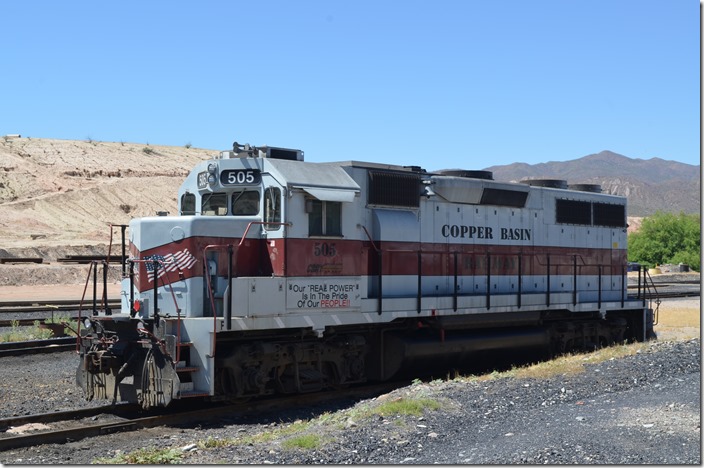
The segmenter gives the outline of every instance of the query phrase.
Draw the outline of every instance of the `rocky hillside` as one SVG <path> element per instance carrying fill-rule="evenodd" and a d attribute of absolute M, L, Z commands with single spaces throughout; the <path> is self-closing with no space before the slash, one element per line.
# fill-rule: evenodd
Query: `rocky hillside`
<path fill-rule="evenodd" d="M 0 137 L 0 237 L 3 249 L 31 247 L 107 243 L 110 237 L 110 224 L 128 223 L 132 217 L 154 215 L 156 211 L 176 212 L 176 192 L 183 179 L 195 164 L 214 155 L 217 151 L 192 148 L 159 146 L 139 144 Z M 117 228 L 114 235 L 121 234 Z"/>
<path fill-rule="evenodd" d="M 700 167 L 682 163 L 655 158 L 646 160 L 634 159 L 608 151 L 601 152 L 567 162 L 551 162 L 532 165 L 518 163 L 502 166 L 493 166 L 486 169 L 493 172 L 495 180 L 508 181 L 519 181 L 525 179 L 550 178 L 567 180 L 571 184 L 582 183 L 601 184 L 603 192 L 628 197 L 630 216 L 648 216 L 658 211 L 694 213 L 700 213 L 700 200 L 701 180 Z"/>

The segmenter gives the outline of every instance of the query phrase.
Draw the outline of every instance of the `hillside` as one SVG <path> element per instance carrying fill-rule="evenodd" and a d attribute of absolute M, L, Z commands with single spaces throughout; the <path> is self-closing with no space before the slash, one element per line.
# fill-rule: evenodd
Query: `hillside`
<path fill-rule="evenodd" d="M 649 216 L 660 210 L 670 212 L 700 213 L 701 167 L 682 163 L 655 158 L 646 160 L 633 159 L 607 150 L 571 161 L 542 163 L 533 165 L 518 163 L 502 166 L 493 166 L 486 169 L 493 172 L 495 180 L 506 181 L 519 181 L 525 179 L 546 178 L 565 179 L 571 184 L 580 183 L 601 184 L 603 192 L 628 197 L 629 206 L 628 211 L 630 216 Z"/>
<path fill-rule="evenodd" d="M 195 164 L 216 155 L 217 151 L 181 147 L 151 146 L 142 144 L 19 138 L 0 138 L 0 237 L 4 249 L 39 245 L 50 246 L 108 243 L 110 235 L 109 224 L 128 223 L 132 217 L 154 215 L 156 211 L 176 212 L 176 192 L 183 179 Z M 119 237 L 119 229 L 114 232 Z"/>

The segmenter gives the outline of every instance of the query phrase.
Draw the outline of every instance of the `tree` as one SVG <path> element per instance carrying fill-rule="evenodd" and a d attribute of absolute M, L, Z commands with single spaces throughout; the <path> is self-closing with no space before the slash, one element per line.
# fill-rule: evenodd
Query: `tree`
<path fill-rule="evenodd" d="M 698 272 L 701 264 L 701 250 L 700 246 L 701 228 L 701 220 L 700 215 L 693 215 L 666 213 L 658 211 L 654 216 L 644 218 L 639 230 L 628 236 L 628 260 L 651 265 L 670 263 L 685 263 Z"/>

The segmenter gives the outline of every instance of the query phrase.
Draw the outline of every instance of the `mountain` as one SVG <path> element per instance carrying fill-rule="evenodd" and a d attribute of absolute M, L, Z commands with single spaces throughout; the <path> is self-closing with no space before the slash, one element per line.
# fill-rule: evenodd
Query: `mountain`
<path fill-rule="evenodd" d="M 492 166 L 485 169 L 493 172 L 494 180 L 515 182 L 527 179 L 564 179 L 570 184 L 584 183 L 601 185 L 603 193 L 620 195 L 628 198 L 628 216 L 649 216 L 659 210 L 669 212 L 700 213 L 701 167 L 658 158 L 644 159 L 631 158 L 609 151 L 603 151 L 570 161 L 541 163 L 533 165 L 521 163 L 499 166 Z"/>

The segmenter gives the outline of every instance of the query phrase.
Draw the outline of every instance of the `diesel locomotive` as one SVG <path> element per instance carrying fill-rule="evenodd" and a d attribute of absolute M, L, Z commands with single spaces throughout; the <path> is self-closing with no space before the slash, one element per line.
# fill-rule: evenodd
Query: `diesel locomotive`
<path fill-rule="evenodd" d="M 233 149 L 195 166 L 178 190 L 178 215 L 131 219 L 119 311 L 97 311 L 85 319 L 79 332 L 77 382 L 89 399 L 135 402 L 147 409 L 187 398 L 227 400 L 332 389 L 366 381 L 383 381 L 424 368 L 449 368 L 504 352 L 521 353 L 539 350 L 552 355 L 575 349 L 588 349 L 626 341 L 643 341 L 653 336 L 653 310 L 644 299 L 629 296 L 627 288 L 627 199 L 601 192 L 599 185 L 569 185 L 563 180 L 495 181 L 491 172 L 463 170 L 427 171 L 419 167 L 355 161 L 327 163 L 304 162 L 304 151 L 276 147 L 234 144 Z"/>

